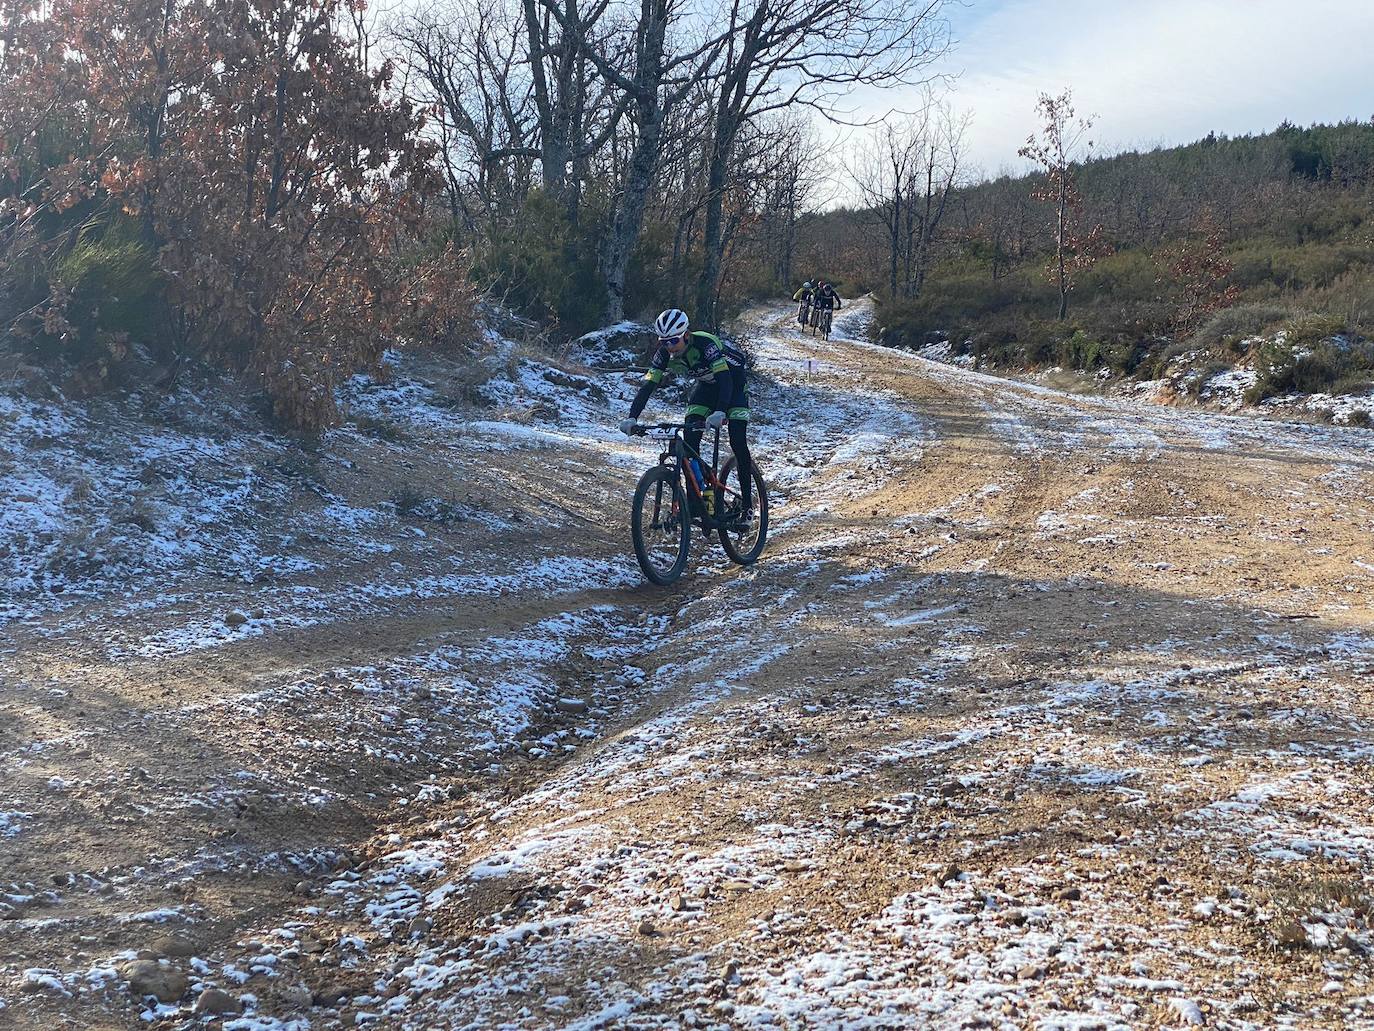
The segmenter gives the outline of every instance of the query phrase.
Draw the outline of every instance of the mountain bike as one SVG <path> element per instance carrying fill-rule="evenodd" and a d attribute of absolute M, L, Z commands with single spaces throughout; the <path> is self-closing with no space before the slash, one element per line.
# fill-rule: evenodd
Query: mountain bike
<path fill-rule="evenodd" d="M 810 297 L 801 301 L 798 313 L 798 322 L 803 330 L 807 327 L 812 308 Z"/>
<path fill-rule="evenodd" d="M 833 315 L 833 309 L 822 309 L 821 314 L 819 328 L 820 335 L 827 341 L 830 339 Z"/>
<path fill-rule="evenodd" d="M 819 325 L 822 309 L 813 303 L 809 320 L 809 327 L 814 337 Z"/>
<path fill-rule="evenodd" d="M 749 565 L 756 561 L 765 547 L 768 524 L 768 498 L 757 460 L 751 464 L 753 522 L 747 527 L 740 525 L 740 496 L 736 485 L 731 482 L 737 464 L 733 455 L 720 467 L 720 428 L 715 429 L 713 456 L 708 467 L 700 453 L 690 448 L 683 436 L 685 427 L 680 422 L 639 425 L 634 434 L 661 441 L 664 447 L 657 463 L 641 476 L 632 501 L 631 532 L 637 559 L 646 577 L 655 584 L 668 585 L 680 578 L 689 558 L 692 525 L 698 525 L 706 537 L 715 532 L 726 555 L 736 564 Z"/>

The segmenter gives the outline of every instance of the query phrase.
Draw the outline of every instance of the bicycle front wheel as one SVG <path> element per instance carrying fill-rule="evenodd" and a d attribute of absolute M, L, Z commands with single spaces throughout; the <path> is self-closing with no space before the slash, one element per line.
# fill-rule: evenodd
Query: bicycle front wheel
<path fill-rule="evenodd" d="M 680 577 L 686 566 L 689 555 L 691 526 L 687 504 L 680 483 L 670 468 L 660 465 L 647 471 L 639 480 L 632 503 L 631 524 L 632 538 L 638 562 L 646 577 L 656 585 L 669 585 Z"/>
<path fill-rule="evenodd" d="M 723 519 L 718 529 L 721 546 L 731 561 L 741 565 L 750 565 L 759 558 L 765 547 L 768 525 L 768 495 L 757 461 L 751 464 L 752 495 L 751 502 L 752 524 L 748 530 L 738 530 L 736 521 Z M 740 499 L 738 478 L 736 474 L 736 459 L 732 456 L 725 464 L 720 473 L 726 504 L 737 507 Z"/>

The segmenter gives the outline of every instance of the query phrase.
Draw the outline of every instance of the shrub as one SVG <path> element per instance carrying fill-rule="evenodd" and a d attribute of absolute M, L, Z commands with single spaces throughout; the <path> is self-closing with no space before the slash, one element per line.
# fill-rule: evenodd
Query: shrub
<path fill-rule="evenodd" d="M 1355 370 L 1341 375 L 1323 389 L 1334 395 L 1346 395 L 1363 393 L 1374 386 L 1374 367 L 1365 366 L 1361 368 L 1356 365 Z"/>
<path fill-rule="evenodd" d="M 52 274 L 53 283 L 66 294 L 63 317 L 85 345 L 102 345 L 121 357 L 123 340 L 148 341 L 153 333 L 155 310 L 161 285 L 154 255 L 127 220 L 116 218 L 102 231 L 96 226 L 81 235 L 76 244 L 56 261 Z"/>
<path fill-rule="evenodd" d="M 107 375 L 112 364 L 125 356 L 131 345 L 150 345 L 157 336 L 161 284 L 155 256 L 128 219 L 114 214 L 103 220 L 95 219 L 47 247 L 34 247 L 24 262 L 28 269 L 0 268 L 0 295 L 8 292 L 13 301 L 0 328 L 40 359 L 60 358 L 75 363 L 92 362 L 98 377 Z"/>
<path fill-rule="evenodd" d="M 1152 377 L 1158 378 L 1164 375 L 1175 360 L 1184 355 L 1197 351 L 1201 349 L 1190 341 L 1174 341 L 1165 346 L 1154 354 L 1150 366 Z"/>
<path fill-rule="evenodd" d="M 1124 375 L 1134 371 L 1148 350 L 1144 342 L 1124 334 L 1106 334 L 1086 332 L 1082 329 L 1076 329 L 1071 335 L 1060 340 L 1055 350 L 1058 363 L 1075 369 L 1087 371 L 1105 367 L 1117 375 Z"/>
<path fill-rule="evenodd" d="M 171 6 L 140 2 L 98 5 L 56 0 L 7 20 L 0 71 L 0 155 L 0 295 L 24 293 L 28 315 L 0 326 L 0 332 L 67 343 L 65 358 L 117 357 L 135 332 L 181 356 L 203 356 L 255 374 L 271 394 L 275 414 L 293 424 L 318 427 L 337 418 L 333 390 L 353 370 L 376 367 L 385 346 L 405 332 L 423 336 L 428 313 L 453 328 L 435 280 L 453 275 L 456 255 L 437 256 L 420 245 L 425 199 L 439 187 L 420 112 L 390 89 L 391 65 L 367 66 L 341 27 L 344 0 L 196 0 Z M 153 334 L 145 320 L 162 309 L 174 333 Z M 125 214 L 139 229 L 123 229 Z"/>
<path fill-rule="evenodd" d="M 570 226 L 566 210 L 554 198 L 536 188 L 480 256 L 476 274 L 510 305 L 532 318 L 545 322 L 556 322 L 574 336 L 598 325 L 606 297 L 596 275 L 596 219 L 588 211 L 585 224 Z M 638 292 L 638 267 L 634 268 L 629 286 Z"/>
<path fill-rule="evenodd" d="M 1374 268 L 1360 266 L 1343 274 L 1327 287 L 1300 293 L 1296 299 L 1302 307 L 1308 310 L 1328 313 L 1342 318 L 1350 331 L 1370 335 L 1374 328 L 1374 280 Z"/>
<path fill-rule="evenodd" d="M 1330 315 L 1309 313 L 1296 316 L 1289 321 L 1285 328 L 1287 343 L 1297 349 L 1314 347 L 1333 337 L 1345 334 L 1347 328 L 1342 317 Z"/>
<path fill-rule="evenodd" d="M 888 339 L 895 344 L 911 346 L 923 343 L 928 333 L 936 331 L 947 333 L 951 339 L 960 340 L 988 333 L 1002 344 L 1023 335 L 1023 327 L 1034 318 L 1025 314 L 1027 310 L 1042 310 L 1052 303 L 1053 292 L 1025 270 L 994 281 L 984 271 L 973 268 L 941 267 L 932 274 L 920 296 L 912 299 L 880 298 L 876 322 L 888 329 Z"/>
<path fill-rule="evenodd" d="M 1365 248 L 1327 244 L 1278 245 L 1265 241 L 1251 241 L 1233 253 L 1234 270 L 1230 279 L 1242 289 L 1271 286 L 1283 291 L 1292 291 L 1327 287 L 1352 268 L 1370 265 L 1374 258 Z"/>
<path fill-rule="evenodd" d="M 1374 343 L 1366 341 L 1343 343 L 1324 338 L 1311 346 L 1286 339 L 1267 342 L 1261 349 L 1257 365 L 1258 380 L 1246 393 L 1246 400 L 1253 403 L 1287 392 L 1312 393 L 1352 392 L 1363 388 L 1374 375 Z"/>
<path fill-rule="evenodd" d="M 1267 302 L 1256 302 L 1234 306 L 1217 312 L 1201 325 L 1188 341 L 1188 346 L 1192 348 L 1206 348 L 1214 351 L 1224 347 L 1231 348 L 1241 340 L 1270 330 L 1289 316 L 1290 312 L 1281 305 Z"/>
<path fill-rule="evenodd" d="M 1106 297 L 1118 301 L 1132 302 L 1152 299 L 1158 292 L 1158 269 L 1154 260 L 1141 249 L 1121 250 L 1102 258 L 1092 267 L 1080 272 L 1076 292 L 1081 297 Z"/>

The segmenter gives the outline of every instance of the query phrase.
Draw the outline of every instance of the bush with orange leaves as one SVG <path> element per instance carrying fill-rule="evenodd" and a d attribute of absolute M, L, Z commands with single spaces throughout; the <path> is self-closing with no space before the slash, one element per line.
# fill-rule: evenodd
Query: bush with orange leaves
<path fill-rule="evenodd" d="M 335 419 L 334 388 L 348 373 L 377 366 L 384 349 L 403 337 L 436 337 L 463 330 L 475 302 L 462 255 L 424 246 L 425 204 L 438 187 L 420 113 L 390 93 L 391 66 L 368 67 L 359 58 L 342 0 L 58 0 L 40 7 L 17 0 L 0 0 L 0 93 L 14 100 L 0 114 L 0 336 L 82 363 L 117 364 L 131 343 L 179 360 L 204 357 L 259 377 L 284 421 L 321 426 Z"/>

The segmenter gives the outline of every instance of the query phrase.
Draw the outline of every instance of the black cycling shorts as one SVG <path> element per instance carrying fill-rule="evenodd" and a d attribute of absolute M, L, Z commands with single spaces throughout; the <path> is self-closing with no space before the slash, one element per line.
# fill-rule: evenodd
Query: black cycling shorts
<path fill-rule="evenodd" d="M 688 418 L 708 416 L 715 411 L 719 393 L 719 385 L 713 382 L 699 382 L 690 395 L 686 414 Z M 732 370 L 734 377 L 734 391 L 726 411 L 728 419 L 746 421 L 750 418 L 747 373 L 744 369 L 737 368 Z"/>

